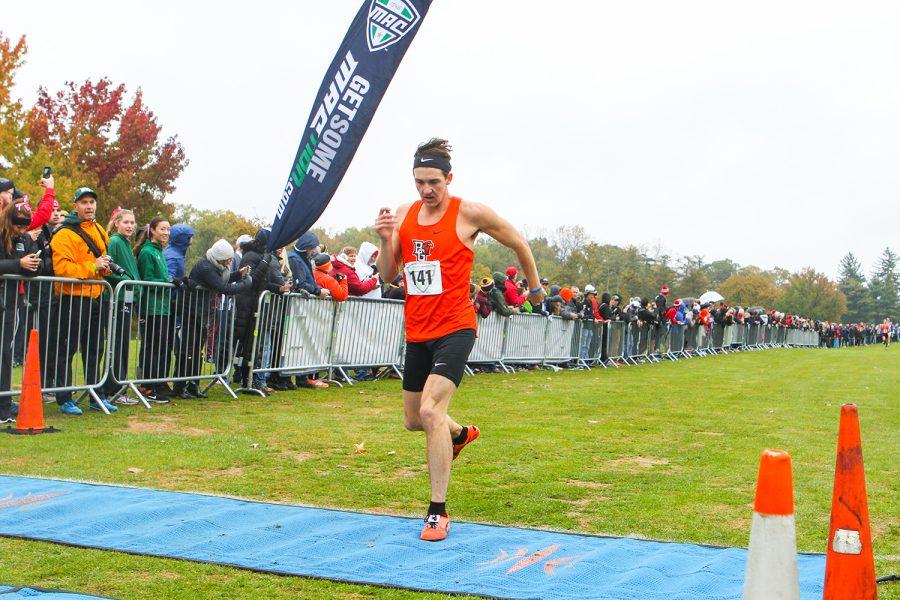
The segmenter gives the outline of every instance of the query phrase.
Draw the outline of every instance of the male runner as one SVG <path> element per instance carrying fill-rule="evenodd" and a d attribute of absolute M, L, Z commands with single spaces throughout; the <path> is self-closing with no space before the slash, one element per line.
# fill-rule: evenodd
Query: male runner
<path fill-rule="evenodd" d="M 413 173 L 420 200 L 400 206 L 395 217 L 388 208 L 381 208 L 375 227 L 381 238 L 381 249 L 376 263 L 382 280 L 391 281 L 402 267 L 406 283 L 405 323 L 407 344 L 403 389 L 405 427 L 411 431 L 424 431 L 431 488 L 431 500 L 420 539 L 439 542 L 447 537 L 451 525 L 445 506 L 451 463 L 465 446 L 478 438 L 479 430 L 473 425 L 462 427 L 448 415 L 449 403 L 462 378 L 465 365 L 476 338 L 476 316 L 469 298 L 470 279 L 474 258 L 474 241 L 481 231 L 514 251 L 528 281 L 532 305 L 539 305 L 543 294 L 535 262 L 527 242 L 510 224 L 485 205 L 462 200 L 449 194 L 448 187 L 452 180 L 449 142 L 441 139 L 433 139 L 417 148 L 414 157 Z"/>

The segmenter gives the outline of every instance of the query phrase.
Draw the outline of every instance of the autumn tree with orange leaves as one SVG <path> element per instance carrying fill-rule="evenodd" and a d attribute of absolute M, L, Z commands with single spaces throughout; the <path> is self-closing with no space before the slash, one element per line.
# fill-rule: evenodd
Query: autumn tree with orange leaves
<path fill-rule="evenodd" d="M 18 186 L 33 195 L 38 195 L 37 183 L 44 165 L 53 166 L 58 200 L 67 209 L 75 188 L 84 184 L 93 188 L 99 193 L 98 214 L 101 221 L 117 206 L 134 209 L 139 221 L 146 221 L 156 215 L 172 216 L 176 207 L 165 199 L 175 190 L 175 181 L 188 164 L 184 149 L 176 136 L 162 137 L 162 127 L 153 111 L 145 105 L 140 87 L 133 95 L 129 95 L 125 84 L 115 84 L 107 78 L 80 83 L 68 82 L 60 91 L 52 92 L 41 86 L 35 105 L 27 110 L 11 95 L 16 70 L 23 64 L 27 47 L 23 36 L 16 44 L 0 32 L 0 162 L 5 169 L 3 175 L 14 180 Z"/>

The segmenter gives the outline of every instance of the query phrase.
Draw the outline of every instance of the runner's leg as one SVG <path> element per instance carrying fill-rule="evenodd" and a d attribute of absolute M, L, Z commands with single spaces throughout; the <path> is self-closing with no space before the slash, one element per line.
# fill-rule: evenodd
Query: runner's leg
<path fill-rule="evenodd" d="M 420 415 L 421 402 L 422 392 L 411 392 L 403 390 L 404 410 L 404 425 L 407 430 L 412 431 L 424 431 L 421 420 Z M 455 438 L 462 432 L 462 426 L 460 425 L 447 414 L 446 420 L 451 437 Z"/>
<path fill-rule="evenodd" d="M 439 375 L 430 375 L 421 396 L 419 414 L 420 421 L 426 436 L 426 449 L 431 487 L 431 502 L 445 502 L 449 482 L 450 468 L 452 457 L 452 440 L 450 426 L 451 421 L 447 414 L 449 403 L 457 387 L 451 380 Z M 459 433 L 461 427 L 455 432 Z"/>

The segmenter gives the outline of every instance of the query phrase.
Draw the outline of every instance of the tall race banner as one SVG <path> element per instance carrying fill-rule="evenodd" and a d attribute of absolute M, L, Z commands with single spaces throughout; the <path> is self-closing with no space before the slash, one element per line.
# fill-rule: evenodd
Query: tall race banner
<path fill-rule="evenodd" d="M 348 168 L 386 90 L 428 10 L 432 0 L 366 0 L 353 21 L 321 85 L 278 206 L 269 242 L 270 250 L 287 245 L 311 228 L 326 208 Z"/>

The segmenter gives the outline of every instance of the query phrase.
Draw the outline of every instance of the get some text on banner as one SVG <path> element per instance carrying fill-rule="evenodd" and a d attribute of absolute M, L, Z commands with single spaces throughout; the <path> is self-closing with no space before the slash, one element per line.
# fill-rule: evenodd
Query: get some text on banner
<path fill-rule="evenodd" d="M 324 211 L 346 171 L 400 62 L 405 54 L 433 0 L 366 0 L 353 21 L 319 89 L 306 129 L 277 209 L 269 242 L 270 250 L 287 245 L 309 229 Z"/>

